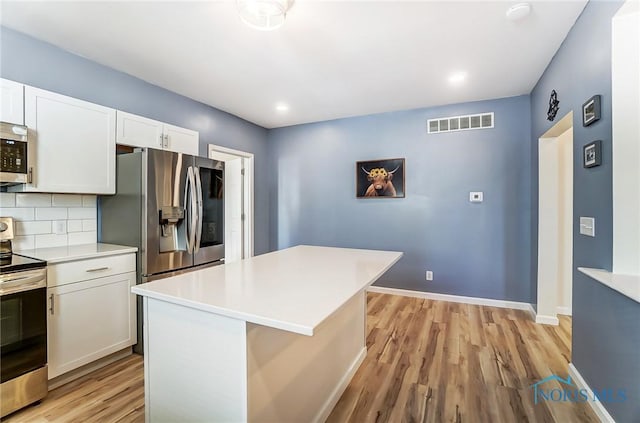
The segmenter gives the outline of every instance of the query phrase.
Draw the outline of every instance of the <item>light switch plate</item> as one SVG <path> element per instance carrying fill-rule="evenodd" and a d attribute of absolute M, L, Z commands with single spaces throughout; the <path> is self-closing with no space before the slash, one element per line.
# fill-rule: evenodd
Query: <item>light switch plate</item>
<path fill-rule="evenodd" d="M 588 236 L 595 237 L 595 219 L 592 217 L 580 217 L 580 234 Z"/>
<path fill-rule="evenodd" d="M 469 201 L 472 202 L 483 202 L 483 192 L 470 192 L 469 197 Z"/>

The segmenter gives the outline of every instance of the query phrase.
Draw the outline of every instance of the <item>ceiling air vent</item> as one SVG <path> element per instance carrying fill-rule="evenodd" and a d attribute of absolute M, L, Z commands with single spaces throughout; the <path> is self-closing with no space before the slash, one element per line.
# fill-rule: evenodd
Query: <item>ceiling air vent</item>
<path fill-rule="evenodd" d="M 432 119 L 428 119 L 427 126 L 428 133 L 437 133 L 479 129 L 486 129 L 494 127 L 494 112 L 470 115 Z"/>

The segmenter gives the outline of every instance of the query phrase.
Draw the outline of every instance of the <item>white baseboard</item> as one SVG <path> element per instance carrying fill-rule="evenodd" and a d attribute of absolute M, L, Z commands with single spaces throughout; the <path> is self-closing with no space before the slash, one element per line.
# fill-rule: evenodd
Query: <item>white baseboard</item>
<path fill-rule="evenodd" d="M 572 309 L 571 307 L 559 306 L 556 309 L 557 314 L 562 315 L 568 316 L 572 316 Z"/>
<path fill-rule="evenodd" d="M 531 320 L 535 321 L 536 317 L 536 311 L 531 303 L 529 306 L 526 311 L 528 311 L 528 312 L 530 316 Z"/>
<path fill-rule="evenodd" d="M 556 316 L 544 315 L 536 314 L 535 321 L 536 323 L 541 324 L 551 325 L 558 326 L 559 324 L 559 320 Z"/>
<path fill-rule="evenodd" d="M 410 290 L 375 286 L 371 286 L 366 289 L 370 292 L 397 295 L 443 301 L 496 307 L 523 310 L 535 314 L 532 305 L 528 303 L 511 301 L 499 300 L 475 297 L 470 297 L 435 293 Z"/>
<path fill-rule="evenodd" d="M 587 391 L 589 398 L 593 398 L 594 395 L 592 390 L 586 382 L 573 363 L 569 363 L 569 376 L 575 381 L 576 385 L 579 389 L 583 389 Z M 601 422 L 606 423 L 615 423 L 615 421 L 600 401 L 586 401 L 590 406 Z"/>
<path fill-rule="evenodd" d="M 367 349 L 365 346 L 358 355 L 348 370 L 342 378 L 320 410 L 313 421 L 314 422 L 325 422 L 346 389 L 358 369 L 365 359 L 367 354 Z"/>

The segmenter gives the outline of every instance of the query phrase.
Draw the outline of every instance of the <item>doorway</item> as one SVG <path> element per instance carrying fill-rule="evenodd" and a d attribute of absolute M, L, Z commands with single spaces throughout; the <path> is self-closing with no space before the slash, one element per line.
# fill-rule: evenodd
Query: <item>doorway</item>
<path fill-rule="evenodd" d="M 555 125 L 539 138 L 539 177 L 538 254 L 538 289 L 536 323 L 558 325 L 559 321 L 557 315 L 571 315 L 572 303 L 573 237 L 573 113 L 570 112 Z"/>
<path fill-rule="evenodd" d="M 254 171 L 254 158 L 253 154 L 215 145 L 209 144 L 208 151 L 209 158 L 225 162 L 224 187 L 224 229 L 225 263 L 232 263 L 254 255 L 253 237 Z"/>

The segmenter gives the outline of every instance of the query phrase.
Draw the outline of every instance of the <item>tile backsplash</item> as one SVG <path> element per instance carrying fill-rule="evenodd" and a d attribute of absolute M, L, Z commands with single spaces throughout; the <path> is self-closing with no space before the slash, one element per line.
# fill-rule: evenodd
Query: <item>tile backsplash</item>
<path fill-rule="evenodd" d="M 30 193 L 1 193 L 0 195 L 0 217 L 14 217 L 15 228 L 13 247 L 14 251 L 37 248 L 41 248 L 93 243 L 97 242 L 97 195 L 50 194 Z"/>

